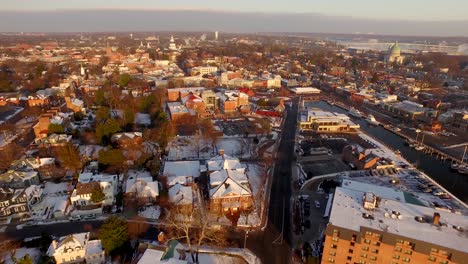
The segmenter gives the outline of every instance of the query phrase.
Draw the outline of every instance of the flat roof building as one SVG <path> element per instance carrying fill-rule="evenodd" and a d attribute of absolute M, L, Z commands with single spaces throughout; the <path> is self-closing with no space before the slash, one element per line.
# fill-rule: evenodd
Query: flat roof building
<path fill-rule="evenodd" d="M 448 263 L 465 263 L 468 258 L 468 242 L 467 229 L 468 217 L 464 215 L 448 212 L 395 200 L 384 198 L 377 193 L 368 191 L 367 192 L 340 187 L 337 187 L 335 193 L 329 220 L 325 233 L 325 243 L 323 252 L 322 263 Z M 385 197 L 393 198 L 395 194 L 383 190 Z M 383 186 L 377 191 L 382 193 Z M 357 190 L 356 183 L 352 183 Z"/>

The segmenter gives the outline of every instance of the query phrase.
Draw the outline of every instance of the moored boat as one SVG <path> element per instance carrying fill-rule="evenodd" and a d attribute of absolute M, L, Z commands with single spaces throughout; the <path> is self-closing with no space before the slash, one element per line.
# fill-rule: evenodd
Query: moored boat
<path fill-rule="evenodd" d="M 353 107 L 352 106 L 348 112 L 349 115 L 359 118 L 362 118 L 362 113 L 358 110 Z"/>
<path fill-rule="evenodd" d="M 369 123 L 373 125 L 377 126 L 381 123 L 377 121 L 373 115 L 369 114 L 367 118 L 365 120 Z"/>

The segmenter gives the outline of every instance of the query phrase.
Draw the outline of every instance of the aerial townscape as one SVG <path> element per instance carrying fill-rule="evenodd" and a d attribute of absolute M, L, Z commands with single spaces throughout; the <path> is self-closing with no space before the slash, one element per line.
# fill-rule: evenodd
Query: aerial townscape
<path fill-rule="evenodd" d="M 155 264 L 246 264 L 330 263 L 345 264 L 468 263 L 468 33 L 462 29 L 459 33 L 424 35 L 416 34 L 336 32 L 316 33 L 291 29 L 261 30 L 227 26 L 237 14 L 248 22 L 255 13 L 212 11 L 202 15 L 231 17 L 218 25 L 212 22 L 210 30 L 186 30 L 176 21 L 166 21 L 152 30 L 140 24 L 147 20 L 135 18 L 135 25 L 94 29 L 83 15 L 76 23 L 85 25 L 67 30 L 76 13 L 70 13 L 60 30 L 35 29 L 42 23 L 56 29 L 46 17 L 73 11 L 47 11 L 54 1 L 46 0 L 41 8 L 27 0 L 30 8 L 11 3 L 1 12 L 14 22 L 9 25 L 0 20 L 0 86 L 0 264 Z M 92 9 L 109 19 L 125 11 L 115 10 Z M 34 23 L 21 24 L 14 14 L 29 14 Z M 164 4 L 157 13 L 176 12 Z M 276 23 L 266 17 L 269 11 L 262 15 L 265 23 Z M 196 16 L 201 11 L 193 10 L 183 14 Z M 63 4 L 63 8 L 81 8 L 74 5 Z M 91 4 L 84 4 L 82 8 L 97 8 Z M 153 11 L 142 10 L 142 18 Z"/>

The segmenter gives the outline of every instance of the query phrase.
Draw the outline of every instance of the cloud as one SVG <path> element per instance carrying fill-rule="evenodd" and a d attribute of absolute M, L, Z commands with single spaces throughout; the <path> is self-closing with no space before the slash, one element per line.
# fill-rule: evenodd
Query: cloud
<path fill-rule="evenodd" d="M 372 32 L 378 34 L 440 36 L 468 36 L 468 21 L 425 21 L 381 20 L 367 19 L 344 16 L 332 16 L 309 13 L 300 14 L 288 13 L 271 13 L 239 12 L 188 10 L 128 10 L 116 9 L 110 10 L 101 9 L 97 10 L 67 10 L 45 11 L 0 11 L 0 32 L 88 32 L 125 31 L 212 31 L 216 30 L 228 32 L 288 32 L 321 33 L 343 33 Z"/>

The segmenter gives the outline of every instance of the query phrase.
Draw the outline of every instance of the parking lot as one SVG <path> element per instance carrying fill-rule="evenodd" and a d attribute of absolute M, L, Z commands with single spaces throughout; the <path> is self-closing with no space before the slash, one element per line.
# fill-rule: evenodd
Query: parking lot
<path fill-rule="evenodd" d="M 308 243 L 307 247 L 311 248 L 310 254 L 314 257 L 319 257 L 322 234 L 325 229 L 329 218 L 323 218 L 325 207 L 327 203 L 327 194 L 313 191 L 302 191 L 294 198 L 295 207 L 293 238 L 295 248 L 300 247 L 304 247 L 304 243 Z"/>

